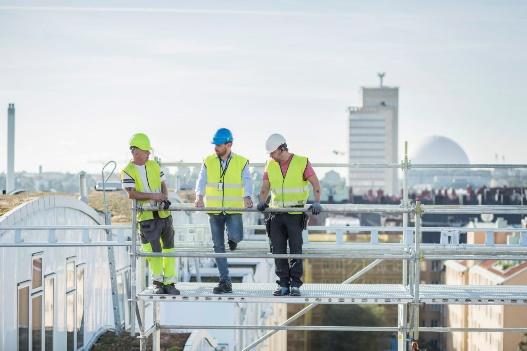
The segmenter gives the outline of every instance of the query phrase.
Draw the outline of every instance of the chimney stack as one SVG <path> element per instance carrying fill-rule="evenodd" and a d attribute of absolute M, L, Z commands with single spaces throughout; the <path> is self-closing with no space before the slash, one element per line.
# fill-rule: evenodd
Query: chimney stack
<path fill-rule="evenodd" d="M 14 169 L 15 157 L 15 108 L 14 103 L 10 103 L 8 109 L 8 126 L 7 149 L 7 163 L 6 186 L 6 193 L 8 194 L 15 190 L 15 173 Z"/>

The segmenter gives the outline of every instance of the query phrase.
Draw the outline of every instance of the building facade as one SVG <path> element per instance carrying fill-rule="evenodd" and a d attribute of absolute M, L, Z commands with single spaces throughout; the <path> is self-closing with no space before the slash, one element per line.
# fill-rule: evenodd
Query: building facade
<path fill-rule="evenodd" d="M 527 285 L 527 261 L 484 260 L 482 261 L 445 261 L 446 268 L 445 273 L 445 285 Z M 446 318 L 447 326 L 452 327 L 483 328 L 511 328 L 524 327 L 527 307 L 514 305 L 448 305 Z M 479 333 L 469 332 L 447 333 L 446 350 L 451 351 L 479 351 L 494 350 L 499 351 L 516 350 L 522 338 L 522 333 L 501 333 L 483 332 Z M 487 233 L 477 229 L 493 227 L 498 228 L 507 226 L 507 222 L 499 217 L 495 222 L 473 222 L 469 226 L 475 228 L 473 232 L 468 232 L 467 243 L 472 244 L 483 244 L 488 237 Z M 514 243 L 518 234 L 506 232 L 495 232 L 492 236 L 494 244 L 501 244 Z"/>
<path fill-rule="evenodd" d="M 362 107 L 349 107 L 348 130 L 348 148 L 349 163 L 398 163 L 398 87 L 387 87 L 382 85 L 382 74 L 380 87 L 361 87 Z M 399 194 L 398 178 L 397 169 L 374 168 L 370 169 L 349 167 L 349 184 L 352 188 L 354 194 L 361 195 L 372 189 L 382 189 L 385 193 L 390 195 Z"/>

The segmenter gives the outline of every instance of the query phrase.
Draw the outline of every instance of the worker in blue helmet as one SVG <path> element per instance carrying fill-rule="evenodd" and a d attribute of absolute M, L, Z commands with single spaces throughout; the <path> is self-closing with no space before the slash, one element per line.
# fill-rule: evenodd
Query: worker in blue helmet
<path fill-rule="evenodd" d="M 232 133 L 229 129 L 225 128 L 219 128 L 214 135 L 211 143 L 215 145 L 220 145 L 224 144 L 231 143 L 233 142 L 233 138 Z"/>
<path fill-rule="evenodd" d="M 227 230 L 228 244 L 231 251 L 235 250 L 238 244 L 243 238 L 243 225 L 241 213 L 238 209 L 252 207 L 252 182 L 249 170 L 249 161 L 244 157 L 232 152 L 233 136 L 230 130 L 225 128 L 219 128 L 212 138 L 215 152 L 204 159 L 198 178 L 195 190 L 196 194 L 195 207 L 222 208 L 222 211 L 208 211 L 214 250 L 217 253 L 225 253 L 225 227 Z M 232 285 L 226 258 L 215 258 L 219 272 L 219 284 L 213 290 L 214 294 L 232 293 Z"/>

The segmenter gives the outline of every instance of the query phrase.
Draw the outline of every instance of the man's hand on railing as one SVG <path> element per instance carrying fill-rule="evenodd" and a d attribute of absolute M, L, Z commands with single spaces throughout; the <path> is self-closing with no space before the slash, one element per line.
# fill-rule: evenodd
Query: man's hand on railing
<path fill-rule="evenodd" d="M 199 208 L 203 208 L 204 206 L 203 196 L 197 196 L 195 202 L 195 207 Z"/>
<path fill-rule="evenodd" d="M 251 198 L 250 196 L 246 196 L 245 198 L 244 196 L 244 204 L 245 208 L 251 208 L 253 207 L 253 203 Z"/>
<path fill-rule="evenodd" d="M 269 207 L 267 203 L 263 202 L 259 202 L 261 203 L 258 203 L 257 208 L 258 211 L 262 212 L 266 211 L 264 210 Z"/>
<path fill-rule="evenodd" d="M 314 202 L 309 208 L 311 211 L 313 215 L 318 215 L 321 211 L 322 210 L 321 206 L 319 202 Z"/>
<path fill-rule="evenodd" d="M 165 200 L 160 203 L 160 208 L 164 210 L 168 210 L 170 208 L 171 202 L 169 200 Z"/>

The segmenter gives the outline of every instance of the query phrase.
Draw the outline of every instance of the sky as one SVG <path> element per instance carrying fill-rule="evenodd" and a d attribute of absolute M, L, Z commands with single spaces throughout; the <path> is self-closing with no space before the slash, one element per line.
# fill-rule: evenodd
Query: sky
<path fill-rule="evenodd" d="M 163 161 L 199 162 L 214 150 L 210 141 L 217 127 L 231 128 L 235 138 L 233 150 L 256 162 L 266 161 L 265 140 L 269 134 L 278 132 L 285 136 L 291 151 L 308 156 L 314 162 L 346 162 L 346 157 L 332 152 L 347 150 L 347 107 L 360 105 L 360 87 L 378 85 L 377 72 L 386 72 L 385 85 L 399 87 L 399 151 L 407 140 L 411 154 L 425 137 L 436 134 L 450 137 L 462 146 L 473 163 L 495 162 L 495 155 L 509 163 L 527 163 L 524 142 L 527 129 L 527 44 L 527 2 L 523 1 L 325 1 L 46 1 L 0 1 L 0 173 L 6 170 L 6 136 L 8 103 L 16 103 L 16 171 L 36 172 L 41 164 L 44 171 L 99 172 L 104 161 L 116 160 L 122 167 L 129 157 L 128 140 L 134 132 L 146 132 L 150 137 L 156 153 Z"/>

